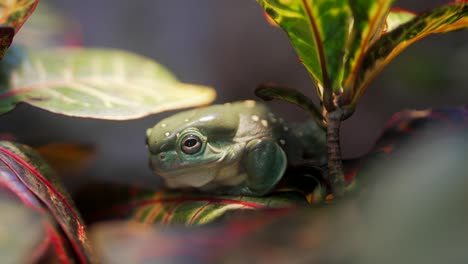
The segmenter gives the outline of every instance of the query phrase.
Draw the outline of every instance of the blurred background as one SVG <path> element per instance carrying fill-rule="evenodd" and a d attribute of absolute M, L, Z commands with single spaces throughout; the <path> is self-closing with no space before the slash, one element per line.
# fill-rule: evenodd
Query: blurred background
<path fill-rule="evenodd" d="M 298 89 L 316 99 L 315 88 L 305 69 L 300 63 L 286 35 L 280 30 L 269 25 L 265 20 L 260 6 L 253 0 L 220 1 L 208 0 L 173 0 L 169 1 L 123 0 L 78 1 L 70 0 L 42 0 L 40 4 L 50 4 L 66 17 L 73 19 L 82 34 L 74 42 L 85 46 L 124 49 L 155 59 L 176 74 L 181 81 L 212 86 L 218 91 L 217 103 L 254 98 L 253 91 L 260 82 L 272 82 Z M 421 109 L 433 107 L 465 105 L 468 100 L 468 92 L 465 74 L 468 68 L 468 31 L 461 31 L 447 34 L 431 36 L 410 47 L 392 62 L 373 83 L 359 102 L 356 113 L 344 123 L 341 137 L 344 156 L 349 158 L 361 156 L 370 149 L 379 135 L 384 124 L 395 112 L 405 109 Z M 14 133 L 20 141 L 32 144 L 62 141 L 69 141 L 94 144 L 97 149 L 96 159 L 88 173 L 90 177 L 116 182 L 137 182 L 143 184 L 158 184 L 159 180 L 151 174 L 147 164 L 148 156 L 144 145 L 146 128 L 153 126 L 157 121 L 173 112 L 154 115 L 142 119 L 120 122 L 71 118 L 57 115 L 22 105 L 10 113 L 0 117 L 0 132 Z M 300 109 L 285 103 L 275 102 L 269 104 L 290 121 L 300 121 L 308 117 Z M 417 12 L 449 1 L 431 0 L 396 1 L 396 6 Z M 88 180 L 82 177 L 78 182 Z"/>

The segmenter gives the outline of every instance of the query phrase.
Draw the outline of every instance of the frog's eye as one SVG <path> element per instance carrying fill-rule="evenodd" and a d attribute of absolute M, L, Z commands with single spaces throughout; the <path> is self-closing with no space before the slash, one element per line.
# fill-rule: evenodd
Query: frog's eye
<path fill-rule="evenodd" d="M 201 149 L 202 144 L 200 139 L 198 136 L 190 134 L 190 135 L 185 136 L 181 142 L 181 147 L 183 152 L 187 154 L 193 154 L 197 152 Z"/>

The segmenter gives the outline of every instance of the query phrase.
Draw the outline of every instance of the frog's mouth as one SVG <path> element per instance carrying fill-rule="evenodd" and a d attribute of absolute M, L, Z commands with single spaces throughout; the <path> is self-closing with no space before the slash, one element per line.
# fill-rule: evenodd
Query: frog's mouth
<path fill-rule="evenodd" d="M 165 179 L 169 188 L 192 187 L 201 187 L 212 181 L 216 176 L 218 172 L 218 168 L 226 161 L 229 160 L 229 153 L 221 149 L 208 145 L 208 147 L 213 157 L 201 163 L 199 162 L 195 163 L 190 161 L 183 161 L 178 157 L 173 157 L 178 160 L 173 161 L 170 166 L 160 166 L 164 161 L 159 160 L 157 155 L 151 156 L 151 167 L 154 173 Z"/>
<path fill-rule="evenodd" d="M 179 156 L 173 157 L 178 159 L 170 165 L 166 164 L 163 167 L 162 161 L 158 160 L 156 155 L 151 157 L 151 166 L 155 174 L 160 176 L 165 180 L 168 187 L 173 188 L 183 188 L 192 187 L 199 188 L 207 185 L 216 180 L 221 169 L 231 164 L 238 163 L 243 156 L 244 144 L 237 143 L 228 147 L 230 148 L 218 148 L 210 144 L 207 144 L 207 149 L 211 158 L 207 159 L 202 162 L 181 161 Z"/>
<path fill-rule="evenodd" d="M 175 166 L 171 166 L 171 168 L 165 169 L 160 168 L 157 166 L 153 166 L 153 171 L 158 174 L 170 175 L 170 177 L 181 177 L 187 175 L 194 174 L 195 172 L 206 171 L 215 171 L 217 166 L 219 166 L 223 161 L 224 157 L 213 160 L 207 161 L 203 163 L 192 164 L 188 163 L 186 164 L 180 163 L 182 164 L 176 164 Z"/>
<path fill-rule="evenodd" d="M 166 181 L 166 185 L 171 188 L 175 188 L 194 187 L 198 188 L 203 186 L 209 183 L 215 179 L 218 171 L 217 168 L 224 159 L 224 155 L 222 157 L 203 164 L 189 165 L 183 166 L 179 166 L 169 170 L 162 170 L 156 166 L 152 166 L 155 174 L 160 176 Z"/>

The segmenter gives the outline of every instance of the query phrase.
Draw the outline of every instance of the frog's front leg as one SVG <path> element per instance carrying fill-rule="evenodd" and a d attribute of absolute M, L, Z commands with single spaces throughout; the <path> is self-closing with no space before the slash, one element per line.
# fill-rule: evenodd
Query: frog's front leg
<path fill-rule="evenodd" d="M 243 186 L 239 186 L 239 193 L 243 195 L 260 196 L 270 193 L 282 177 L 287 166 L 287 158 L 285 153 L 275 140 L 267 138 L 253 140 L 247 143 L 246 149 L 246 153 L 242 161 L 247 174 L 247 178 Z"/>

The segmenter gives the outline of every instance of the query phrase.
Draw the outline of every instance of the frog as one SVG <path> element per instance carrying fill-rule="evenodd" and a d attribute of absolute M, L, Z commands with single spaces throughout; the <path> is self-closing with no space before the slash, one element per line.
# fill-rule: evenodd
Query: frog
<path fill-rule="evenodd" d="M 272 192 L 283 176 L 289 164 L 306 160 L 312 160 L 317 163 L 326 163 L 325 132 L 315 121 L 289 124 L 275 114 L 263 103 L 252 100 L 241 101 L 219 104 L 183 111 L 163 119 L 146 131 L 146 145 L 149 152 L 149 163 L 153 173 L 161 177 L 168 189 L 194 189 L 205 192 L 233 195 L 264 196 Z"/>

